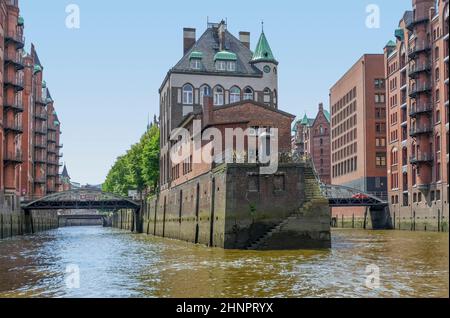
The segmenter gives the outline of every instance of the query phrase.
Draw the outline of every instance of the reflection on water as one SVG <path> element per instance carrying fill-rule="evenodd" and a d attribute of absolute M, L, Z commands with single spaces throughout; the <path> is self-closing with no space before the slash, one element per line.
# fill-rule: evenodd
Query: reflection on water
<path fill-rule="evenodd" d="M 139 235 L 102 227 L 79 227 L 75 228 L 63 228 L 36 235 L 0 241 L 0 296 L 5 297 L 345 297 L 449 297 L 449 270 L 448 266 L 449 234 L 435 233 L 386 231 L 380 232 L 338 230 L 333 232 L 333 249 L 323 251 L 278 251 L 274 252 L 228 251 L 198 246 L 182 242 Z M 372 264 L 380 267 L 381 287 L 372 291 L 366 287 L 366 267 Z M 76 265 L 80 270 L 80 289 L 71 289 L 66 286 L 68 265 Z"/>

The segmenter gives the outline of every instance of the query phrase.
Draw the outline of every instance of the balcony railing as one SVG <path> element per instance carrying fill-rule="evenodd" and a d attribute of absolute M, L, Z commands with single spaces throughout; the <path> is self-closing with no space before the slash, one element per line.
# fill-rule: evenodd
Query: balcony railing
<path fill-rule="evenodd" d="M 47 164 L 55 166 L 59 166 L 59 160 L 55 159 L 49 159 L 51 158 L 47 159 Z"/>
<path fill-rule="evenodd" d="M 429 125 L 422 125 L 414 127 L 411 128 L 410 132 L 410 136 L 413 137 L 420 135 L 427 134 L 429 134 L 433 132 L 433 128 L 431 124 L 427 124 Z"/>
<path fill-rule="evenodd" d="M 410 59 L 414 59 L 419 53 L 426 52 L 430 50 L 431 50 L 431 46 L 427 43 L 423 42 L 422 43 L 418 43 L 408 49 L 408 55 Z"/>
<path fill-rule="evenodd" d="M 47 135 L 47 129 L 46 127 L 42 127 L 36 126 L 35 128 L 34 126 L 34 130 L 36 134 L 43 135 Z"/>
<path fill-rule="evenodd" d="M 407 22 L 406 27 L 409 31 L 411 31 L 413 30 L 415 26 L 420 25 L 418 24 L 428 23 L 429 19 L 428 17 L 424 17 L 422 18 L 414 18 Z"/>
<path fill-rule="evenodd" d="M 23 133 L 23 125 L 21 124 L 23 123 L 6 121 L 4 124 L 4 128 L 5 132 L 11 132 L 19 134 Z"/>
<path fill-rule="evenodd" d="M 430 103 L 423 103 L 421 104 L 411 105 L 409 114 L 411 117 L 415 117 L 419 114 L 424 113 L 429 113 L 433 111 L 433 105 Z"/>
<path fill-rule="evenodd" d="M 429 94 L 431 91 L 431 85 L 428 83 L 418 83 L 420 84 L 413 85 L 410 87 L 410 91 L 409 95 L 411 98 L 415 98 L 420 94 L 425 93 Z"/>
<path fill-rule="evenodd" d="M 434 156 L 428 153 L 420 153 L 418 154 L 412 155 L 410 158 L 410 163 L 413 164 L 430 163 L 434 161 Z"/>
<path fill-rule="evenodd" d="M 41 97 L 36 98 L 35 103 L 39 105 L 43 106 L 47 105 L 47 101 L 46 98 L 45 98 L 41 96 Z"/>
<path fill-rule="evenodd" d="M 63 144 L 57 144 L 56 147 L 60 149 L 62 149 L 64 147 Z"/>
<path fill-rule="evenodd" d="M 48 135 L 47 141 L 49 142 L 47 143 L 56 143 L 56 137 L 51 135 Z"/>
<path fill-rule="evenodd" d="M 431 64 L 429 63 L 422 63 L 411 66 L 409 69 L 409 76 L 412 78 L 416 78 L 420 72 L 430 72 L 431 68 Z"/>
<path fill-rule="evenodd" d="M 5 152 L 4 155 L 4 161 L 8 163 L 19 164 L 23 162 L 22 156 L 22 152 L 18 151 L 13 151 L 15 152 Z"/>
<path fill-rule="evenodd" d="M 46 121 L 48 117 L 47 113 L 43 112 L 36 112 L 34 116 L 37 119 L 39 119 L 43 121 Z"/>
<path fill-rule="evenodd" d="M 37 156 L 34 158 L 34 162 L 36 163 L 45 164 L 47 163 L 47 159 L 43 156 Z"/>
<path fill-rule="evenodd" d="M 23 48 L 25 43 L 25 39 L 22 32 L 18 32 L 18 30 L 16 30 L 15 34 L 7 33 L 5 36 L 5 41 L 8 42 L 14 42 L 16 45 L 17 49 Z"/>
<path fill-rule="evenodd" d="M 47 180 L 48 179 L 44 176 L 39 176 L 34 178 L 34 183 L 39 184 L 46 184 Z"/>
<path fill-rule="evenodd" d="M 22 55 L 20 54 L 15 53 L 13 54 L 6 52 L 4 58 L 5 64 L 12 64 L 17 68 L 15 69 L 20 70 L 24 69 L 24 61 Z"/>
<path fill-rule="evenodd" d="M 39 141 L 41 142 L 36 142 L 34 146 L 36 147 L 34 148 L 43 149 L 47 149 L 47 143 L 45 142 Z"/>
<path fill-rule="evenodd" d="M 58 153 L 59 152 L 55 149 L 50 148 L 46 151 L 50 154 L 54 154 L 57 155 Z"/>
<path fill-rule="evenodd" d="M 4 108 L 5 110 L 10 109 L 11 109 L 15 112 L 23 112 L 24 110 L 23 105 L 21 100 L 16 100 L 12 103 L 9 103 L 5 97 Z"/>
<path fill-rule="evenodd" d="M 16 76 L 7 76 L 5 73 L 4 80 L 4 84 L 7 86 L 12 86 L 16 91 L 20 91 L 24 89 L 24 83 L 23 78 L 20 78 Z"/>

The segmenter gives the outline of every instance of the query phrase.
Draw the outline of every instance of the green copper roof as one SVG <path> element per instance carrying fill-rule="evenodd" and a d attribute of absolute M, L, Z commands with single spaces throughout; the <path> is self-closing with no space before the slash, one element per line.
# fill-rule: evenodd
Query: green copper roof
<path fill-rule="evenodd" d="M 331 118 L 329 111 L 325 110 L 323 111 L 326 118 L 329 123 Z"/>
<path fill-rule="evenodd" d="M 55 126 L 59 126 L 60 125 L 59 121 L 54 121 L 54 124 Z"/>
<path fill-rule="evenodd" d="M 262 32 L 253 55 L 251 62 L 269 62 L 278 63 L 275 58 L 273 54 L 264 32 Z"/>
<path fill-rule="evenodd" d="M 404 30 L 402 29 L 399 29 L 395 30 L 395 37 L 401 41 L 405 40 L 404 39 Z"/>
<path fill-rule="evenodd" d="M 190 58 L 191 59 L 202 59 L 203 57 L 203 53 L 198 51 L 193 51 L 192 53 L 191 51 Z"/>
<path fill-rule="evenodd" d="M 46 81 L 42 81 L 42 88 L 46 88 Z"/>
<path fill-rule="evenodd" d="M 390 40 L 386 45 L 386 47 L 396 47 L 396 43 L 394 41 Z"/>
<path fill-rule="evenodd" d="M 36 64 L 35 66 L 34 64 L 33 73 L 36 74 L 40 72 L 42 72 L 42 68 L 41 66 Z"/>
<path fill-rule="evenodd" d="M 19 26 L 23 26 L 24 24 L 24 18 L 21 16 L 19 16 L 18 19 L 18 24 Z"/>
<path fill-rule="evenodd" d="M 309 120 L 306 114 L 305 114 L 303 118 L 300 123 L 302 125 L 307 125 L 309 124 Z"/>
<path fill-rule="evenodd" d="M 214 57 L 214 61 L 219 60 L 237 61 L 237 57 L 235 53 L 227 51 L 221 51 L 217 53 L 216 53 Z"/>

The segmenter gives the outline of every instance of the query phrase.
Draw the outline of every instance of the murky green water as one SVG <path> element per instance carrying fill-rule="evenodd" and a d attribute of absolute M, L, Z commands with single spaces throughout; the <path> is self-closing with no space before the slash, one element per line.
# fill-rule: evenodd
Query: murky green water
<path fill-rule="evenodd" d="M 408 232 L 387 231 L 381 232 L 338 230 L 333 232 L 333 249 L 323 251 L 289 251 L 265 252 L 227 251 L 199 246 L 177 241 L 167 240 L 98 227 L 60 228 L 37 235 L 0 241 L 0 296 L 5 297 L 417 297 L 449 297 L 449 235 L 440 233 Z M 380 287 L 372 290 L 366 287 L 366 267 L 373 264 L 380 268 Z M 79 287 L 77 283 L 76 269 L 79 269 Z"/>

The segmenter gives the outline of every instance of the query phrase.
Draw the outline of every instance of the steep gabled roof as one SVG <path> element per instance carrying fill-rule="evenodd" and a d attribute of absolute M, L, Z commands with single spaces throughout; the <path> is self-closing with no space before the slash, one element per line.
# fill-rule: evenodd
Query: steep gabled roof
<path fill-rule="evenodd" d="M 274 56 L 270 46 L 264 32 L 261 33 L 261 34 L 257 45 L 251 61 L 252 63 L 263 62 L 269 62 L 273 63 L 278 64 Z"/>
<path fill-rule="evenodd" d="M 62 177 L 70 179 L 70 177 L 68 173 L 66 165 L 65 164 L 63 170 L 61 174 Z"/>
<path fill-rule="evenodd" d="M 219 38 L 215 28 L 209 27 L 202 35 L 193 46 L 171 70 L 173 72 L 206 73 L 224 73 L 216 70 L 214 57 L 220 52 Z M 235 55 L 236 61 L 236 71 L 232 73 L 238 75 L 258 76 L 262 76 L 262 72 L 257 68 L 249 63 L 251 62 L 253 55 L 252 51 L 245 46 L 235 37 L 229 32 L 229 31 L 225 30 L 225 46 L 222 55 L 227 54 L 224 52 L 231 54 Z M 201 70 L 193 70 L 190 65 L 190 61 L 191 55 L 197 58 L 200 56 L 202 66 Z"/>

